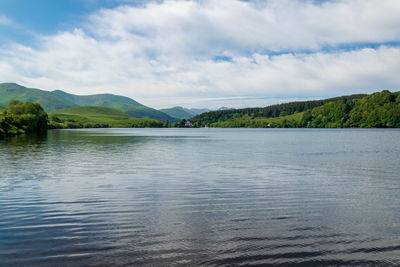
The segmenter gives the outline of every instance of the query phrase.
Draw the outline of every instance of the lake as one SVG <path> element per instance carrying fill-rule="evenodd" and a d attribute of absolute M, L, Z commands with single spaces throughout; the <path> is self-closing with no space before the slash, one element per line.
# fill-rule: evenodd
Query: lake
<path fill-rule="evenodd" d="M 400 266 L 400 130 L 394 129 L 85 129 L 81 130 L 52 130 L 42 137 L 17 137 L 0 141 L 0 265 L 49 265 L 149 265 L 153 266 L 290 265 L 295 264 L 299 266 L 321 265 Z"/>

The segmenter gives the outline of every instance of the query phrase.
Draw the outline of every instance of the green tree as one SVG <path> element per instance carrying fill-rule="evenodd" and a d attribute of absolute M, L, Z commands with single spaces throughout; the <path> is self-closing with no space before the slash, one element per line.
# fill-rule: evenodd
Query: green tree
<path fill-rule="evenodd" d="M 12 117 L 16 126 L 21 129 L 26 133 L 33 132 L 43 131 L 47 129 L 48 119 L 48 115 L 40 105 L 39 103 L 35 103 L 29 102 L 22 103 L 21 101 L 11 101 L 7 110 L 7 114 Z"/>

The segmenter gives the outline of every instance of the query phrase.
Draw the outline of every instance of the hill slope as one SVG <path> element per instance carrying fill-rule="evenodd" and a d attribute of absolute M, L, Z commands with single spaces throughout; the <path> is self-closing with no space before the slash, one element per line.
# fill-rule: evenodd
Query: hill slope
<path fill-rule="evenodd" d="M 90 127 L 115 127 L 119 128 L 134 127 L 161 127 L 166 126 L 164 122 L 158 120 L 146 118 L 135 118 L 121 111 L 112 108 L 93 106 L 82 106 L 57 110 L 55 110 L 49 113 L 50 120 L 53 120 L 53 126 L 57 126 L 56 122 L 60 124 L 61 127 L 71 128 Z"/>
<path fill-rule="evenodd" d="M 38 89 L 29 88 L 13 83 L 0 83 L 0 105 L 7 106 L 11 100 L 18 100 L 24 102 L 38 102 L 47 111 L 67 108 L 79 106 L 99 106 L 113 108 L 125 112 L 134 117 L 141 118 L 152 118 L 172 122 L 176 122 L 179 120 L 160 111 L 143 105 L 130 98 L 111 94 L 105 94 L 81 96 L 71 94 L 58 90 L 51 92 Z"/>
<path fill-rule="evenodd" d="M 210 125 L 213 123 L 228 121 L 238 119 L 243 117 L 260 118 L 272 118 L 289 115 L 307 110 L 324 105 L 324 104 L 341 100 L 345 100 L 360 99 L 367 95 L 351 95 L 349 96 L 344 96 L 326 99 L 318 100 L 302 101 L 286 103 L 268 106 L 263 108 L 249 108 L 239 109 L 221 110 L 206 112 L 192 118 L 191 117 L 191 121 L 197 126 L 201 126 Z"/>
<path fill-rule="evenodd" d="M 380 128 L 385 127 L 400 128 L 400 92 L 392 92 L 385 90 L 361 97 L 360 95 L 352 96 L 347 96 L 315 101 L 295 102 L 272 106 L 261 109 L 244 109 L 227 112 L 216 111 L 203 114 L 190 119 L 195 127 L 201 127 L 206 125 L 210 127 L 252 127 L 256 128 L 269 127 L 276 127 L 295 128 L 299 127 L 316 128 L 346 128 L 350 127 L 371 128 Z M 179 122 L 179 125 L 185 125 Z"/>
<path fill-rule="evenodd" d="M 64 108 L 67 108 L 77 106 L 76 104 L 68 100 L 50 92 L 42 90 L 31 88 L 27 88 L 14 83 L 0 83 L 0 104 L 6 106 L 8 105 L 11 100 L 18 100 L 24 102 L 36 102 L 40 103 L 43 108 L 47 111 Z"/>
<path fill-rule="evenodd" d="M 60 90 L 57 90 L 52 92 L 60 97 L 72 102 L 79 106 L 99 106 L 117 109 L 137 118 L 152 118 L 165 121 L 174 122 L 178 121 L 178 119 L 170 116 L 162 112 L 152 108 L 150 108 L 139 103 L 130 98 L 111 94 L 83 95 L 85 96 L 70 94 Z"/>

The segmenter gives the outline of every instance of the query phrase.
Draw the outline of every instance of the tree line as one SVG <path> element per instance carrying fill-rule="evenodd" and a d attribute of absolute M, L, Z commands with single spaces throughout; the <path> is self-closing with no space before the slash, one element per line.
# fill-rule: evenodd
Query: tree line
<path fill-rule="evenodd" d="M 386 89 L 381 92 L 374 93 L 370 95 L 355 95 L 312 101 L 304 101 L 287 103 L 261 108 L 252 108 L 207 112 L 190 119 L 193 127 L 251 127 L 258 128 L 273 127 L 296 128 L 338 128 L 357 127 L 364 128 L 373 127 L 378 128 L 387 127 L 391 127 L 395 128 L 400 127 L 400 92 L 392 93 Z M 184 127 L 185 123 L 181 121 L 175 126 L 180 127 Z"/>
<path fill-rule="evenodd" d="M 269 127 L 300 128 L 346 128 L 350 127 L 365 128 L 400 128 L 400 92 L 391 92 L 386 90 L 368 95 L 354 95 L 322 100 L 293 102 L 261 108 L 249 108 L 243 109 L 214 111 L 201 114 L 189 120 L 182 120 L 172 126 L 176 127 L 242 127 L 265 128 Z M 24 102 L 13 100 L 7 107 L 0 107 L 0 138 L 26 133 L 42 132 L 50 128 L 61 128 L 110 127 L 105 123 L 96 124 L 90 123 L 84 124 L 74 121 L 62 121 L 55 118 L 49 122 L 48 115 L 38 103 Z M 146 120 L 129 125 L 129 127 L 166 127 L 166 125 L 159 125 L 160 121 Z"/>

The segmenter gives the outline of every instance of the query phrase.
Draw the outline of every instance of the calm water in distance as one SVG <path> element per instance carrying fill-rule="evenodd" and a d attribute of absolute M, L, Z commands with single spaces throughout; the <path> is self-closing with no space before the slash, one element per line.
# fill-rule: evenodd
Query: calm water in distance
<path fill-rule="evenodd" d="M 0 266 L 63 265 L 73 266 L 88 265 L 213 266 L 236 265 L 299 265 L 400 266 L 400 130 L 390 129 L 186 129 L 90 129 L 86 130 L 51 130 L 46 137 L 19 137 L 0 141 Z"/>

